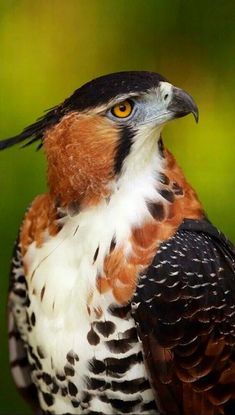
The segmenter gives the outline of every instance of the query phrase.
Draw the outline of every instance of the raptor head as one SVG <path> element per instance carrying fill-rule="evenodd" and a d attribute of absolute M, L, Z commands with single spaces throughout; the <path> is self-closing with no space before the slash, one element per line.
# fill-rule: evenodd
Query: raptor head
<path fill-rule="evenodd" d="M 95 203 L 102 197 L 107 197 L 122 176 L 129 173 L 129 179 L 151 163 L 154 155 L 160 160 L 162 156 L 161 130 L 168 121 L 192 113 L 197 121 L 198 117 L 198 109 L 192 97 L 184 91 L 172 85 L 160 75 L 155 73 L 133 71 L 135 72 L 120 72 L 100 77 L 82 86 L 61 104 L 51 110 L 34 124 L 28 127 L 19 135 L 0 142 L 0 149 L 6 148 L 17 143 L 26 141 L 26 145 L 38 140 L 43 144 L 48 160 L 48 181 L 52 195 L 60 199 L 63 205 L 76 201 L 82 202 L 86 199 L 86 203 Z"/>

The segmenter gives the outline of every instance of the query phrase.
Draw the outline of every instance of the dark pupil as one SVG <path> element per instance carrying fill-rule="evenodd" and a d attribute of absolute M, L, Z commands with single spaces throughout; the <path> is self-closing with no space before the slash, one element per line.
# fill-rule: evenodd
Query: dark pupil
<path fill-rule="evenodd" d="M 126 105 L 122 104 L 124 105 L 120 105 L 119 108 L 119 109 L 121 112 L 125 112 L 126 110 Z"/>

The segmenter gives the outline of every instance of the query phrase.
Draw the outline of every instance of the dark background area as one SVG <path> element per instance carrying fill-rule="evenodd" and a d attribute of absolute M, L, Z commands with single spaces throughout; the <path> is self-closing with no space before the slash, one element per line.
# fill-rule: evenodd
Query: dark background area
<path fill-rule="evenodd" d="M 102 74 L 123 70 L 149 70 L 158 72 L 167 77 L 169 81 L 191 93 L 198 104 L 200 111 L 200 122 L 197 126 L 191 117 L 173 122 L 164 130 L 165 141 L 178 160 L 191 184 L 196 188 L 210 219 L 235 242 L 235 176 L 234 172 L 235 158 L 235 129 L 234 120 L 235 104 L 235 1 L 151 0 L 88 0 L 50 1 L 44 0 L 0 0 L 0 138 L 9 137 L 19 132 L 49 108 L 60 102 L 83 83 Z M 36 195 L 46 190 L 45 172 L 46 168 L 43 151 L 37 152 L 33 146 L 26 149 L 13 148 L 0 154 L 1 195 L 0 200 L 0 222 L 1 318 L 1 361 L 0 414 L 28 414 L 29 410 L 18 394 L 11 379 L 8 364 L 6 324 L 6 307 L 8 284 L 8 273 L 13 243 L 26 208 Z"/>

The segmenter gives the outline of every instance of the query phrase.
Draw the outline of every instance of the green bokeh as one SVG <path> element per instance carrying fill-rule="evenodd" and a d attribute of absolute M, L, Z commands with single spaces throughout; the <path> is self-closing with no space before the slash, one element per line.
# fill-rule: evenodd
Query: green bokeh
<path fill-rule="evenodd" d="M 235 218 L 234 213 L 235 191 L 235 176 L 234 172 L 235 158 L 234 146 L 235 134 L 234 120 L 235 84 L 234 80 L 235 62 L 235 1 L 153 0 L 89 0 L 54 1 L 50 0 L 0 0 L 0 138 L 16 134 L 25 126 L 33 121 L 47 109 L 60 102 L 82 83 L 101 74 L 122 70 L 153 70 L 161 73 L 173 83 L 184 88 L 193 95 L 200 108 L 200 123 L 196 127 L 191 116 L 173 123 L 166 128 L 164 136 L 168 146 L 174 153 L 185 172 L 188 179 L 197 190 L 211 220 L 235 241 Z M 0 414 L 25 414 L 29 412 L 16 391 L 9 374 L 6 335 L 6 305 L 9 265 L 13 243 L 26 207 L 35 196 L 46 189 L 44 156 L 42 152 L 37 153 L 33 147 L 23 150 L 15 148 L 0 154 L 1 200 L 1 245 L 0 249 L 1 289 L 1 363 Z"/>

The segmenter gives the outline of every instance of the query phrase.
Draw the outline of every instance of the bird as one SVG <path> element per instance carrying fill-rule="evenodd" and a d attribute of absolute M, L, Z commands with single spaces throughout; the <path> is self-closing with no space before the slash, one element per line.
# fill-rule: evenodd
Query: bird
<path fill-rule="evenodd" d="M 235 250 L 231 242 L 210 222 L 196 193 L 189 184 L 171 152 L 164 146 L 161 129 L 170 121 L 191 114 L 198 122 L 199 112 L 194 99 L 182 89 L 175 86 L 158 73 L 143 71 L 128 71 L 105 75 L 88 82 L 18 135 L 1 141 L 0 150 L 22 143 L 24 147 L 36 142 L 46 155 L 48 192 L 35 198 L 25 214 L 14 249 L 10 276 L 8 310 L 9 320 L 9 346 L 12 375 L 19 390 L 38 414 L 74 414 L 107 415 L 111 414 L 156 415 L 230 415 L 235 413 Z"/>

